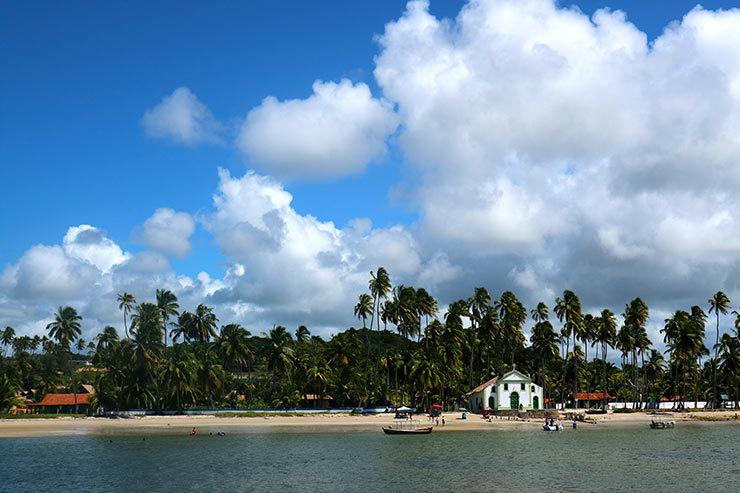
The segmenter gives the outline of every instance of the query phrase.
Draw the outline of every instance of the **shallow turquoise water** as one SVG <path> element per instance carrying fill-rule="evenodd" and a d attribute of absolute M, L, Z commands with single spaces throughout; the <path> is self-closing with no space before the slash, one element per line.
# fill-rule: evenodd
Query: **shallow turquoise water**
<path fill-rule="evenodd" d="M 675 430 L 650 430 L 645 426 L 619 429 L 589 428 L 552 433 L 530 430 L 433 433 L 425 437 L 386 436 L 380 432 L 347 431 L 334 433 L 260 432 L 229 433 L 225 438 L 201 434 L 191 437 L 182 434 L 118 435 L 0 439 L 0 491 L 68 490 L 89 491 L 270 491 L 274 490 L 299 491 L 631 491 L 639 490 L 676 491 L 703 490 L 740 491 L 740 426 L 733 424 L 680 424 Z"/>

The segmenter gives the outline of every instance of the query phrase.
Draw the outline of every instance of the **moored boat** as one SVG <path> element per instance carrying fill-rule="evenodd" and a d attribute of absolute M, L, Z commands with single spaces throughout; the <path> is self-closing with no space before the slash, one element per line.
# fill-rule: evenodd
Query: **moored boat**
<path fill-rule="evenodd" d="M 675 427 L 675 421 L 673 420 L 652 420 L 650 424 L 650 428 L 655 429 L 671 429 Z"/>
<path fill-rule="evenodd" d="M 432 432 L 433 427 L 428 427 L 408 429 L 400 428 L 394 428 L 391 426 L 386 427 L 382 427 L 385 434 L 428 434 Z"/>
<path fill-rule="evenodd" d="M 544 431 L 561 431 L 565 428 L 564 427 L 560 421 L 555 419 L 549 419 L 546 423 L 542 425 L 543 432 Z"/>
<path fill-rule="evenodd" d="M 396 420 L 391 425 L 382 428 L 385 434 L 410 434 L 414 435 L 419 434 L 428 434 L 432 432 L 433 426 L 421 426 L 418 420 Z"/>

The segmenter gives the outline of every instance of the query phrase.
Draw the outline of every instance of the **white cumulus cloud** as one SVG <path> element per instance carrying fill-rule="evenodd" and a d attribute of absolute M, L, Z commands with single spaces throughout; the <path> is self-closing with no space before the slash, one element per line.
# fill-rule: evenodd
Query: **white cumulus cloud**
<path fill-rule="evenodd" d="M 160 103 L 146 111 L 141 121 L 147 135 L 156 138 L 167 138 L 179 143 L 190 145 L 205 142 L 218 142 L 222 126 L 214 117 L 209 108 L 198 100 L 197 96 L 186 87 L 181 87 L 174 90 L 172 94 L 164 97 Z"/>
<path fill-rule="evenodd" d="M 164 253 L 174 257 L 184 257 L 191 251 L 191 245 L 189 239 L 195 231 L 195 222 L 190 214 L 183 212 L 178 212 L 168 208 L 161 208 L 156 210 L 154 214 L 146 220 L 139 235 L 139 241 L 150 248 Z"/>
<path fill-rule="evenodd" d="M 280 101 L 273 97 L 266 97 L 260 105 L 249 112 L 237 140 L 237 145 L 254 164 L 271 174 L 282 177 L 321 178 L 345 175 L 362 171 L 370 161 L 386 154 L 386 138 L 396 129 L 398 122 L 391 104 L 387 100 L 373 98 L 367 85 L 363 83 L 354 84 L 345 79 L 338 83 L 317 81 L 313 85 L 313 93 L 309 98 Z"/>

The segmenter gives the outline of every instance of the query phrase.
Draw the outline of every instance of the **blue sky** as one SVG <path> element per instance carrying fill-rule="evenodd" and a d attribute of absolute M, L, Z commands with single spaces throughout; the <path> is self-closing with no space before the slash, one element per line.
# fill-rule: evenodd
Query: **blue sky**
<path fill-rule="evenodd" d="M 328 254 L 318 246 L 316 259 L 342 257 L 345 279 L 337 283 L 355 299 L 366 261 L 382 261 L 385 245 L 391 253 L 388 262 L 400 265 L 399 280 L 420 285 L 427 281 L 443 302 L 468 295 L 476 283 L 489 283 L 492 293 L 509 287 L 531 302 L 577 285 L 591 306 L 622 306 L 636 285 L 644 288 L 645 296 L 666 312 L 682 303 L 701 303 L 712 293 L 694 294 L 693 289 L 736 289 L 734 283 L 717 281 L 717 272 L 735 272 L 735 248 L 724 236 L 736 225 L 731 198 L 668 211 L 638 227 L 627 227 L 617 211 L 628 209 L 618 191 L 621 175 L 635 159 L 664 153 L 665 147 L 634 149 L 630 143 L 645 137 L 625 134 L 631 128 L 606 128 L 612 119 L 603 120 L 600 133 L 550 143 L 519 140 L 530 126 L 511 121 L 505 128 L 521 130 L 492 142 L 461 126 L 468 149 L 486 156 L 471 168 L 443 154 L 455 146 L 456 122 L 470 122 L 501 111 L 508 89 L 538 83 L 533 72 L 511 65 L 504 72 L 519 78 L 516 84 L 475 93 L 481 81 L 438 93 L 476 99 L 467 110 L 437 106 L 403 90 L 428 72 L 409 73 L 401 58 L 423 44 L 421 30 L 404 42 L 405 30 L 392 39 L 385 25 L 406 17 L 415 27 L 424 20 L 401 2 L 163 2 L 97 3 L 21 2 L 5 5 L 0 20 L 0 51 L 5 69 L 0 80 L 0 158 L 4 186 L 0 199 L 0 268 L 4 268 L 6 285 L 0 284 L 0 317 L 21 325 L 20 311 L 37 320 L 27 323 L 27 331 L 37 330 L 48 307 L 77 302 L 99 323 L 108 319 L 86 289 L 65 299 L 58 290 L 21 292 L 20 274 L 10 273 L 34 245 L 61 245 L 70 227 L 86 224 L 98 229 L 127 256 L 150 251 L 165 252 L 170 268 L 152 273 L 149 279 L 90 281 L 111 290 L 140 286 L 142 298 L 155 283 L 170 286 L 182 275 L 194 280 L 201 271 L 225 284 L 181 296 L 208 297 L 244 323 L 292 323 L 303 316 L 325 331 L 350 322 L 335 313 L 348 301 L 335 293 L 326 294 L 337 306 L 315 314 L 308 299 L 298 312 L 272 307 L 269 290 L 255 294 L 262 278 L 236 280 L 235 270 L 266 259 L 242 258 L 238 252 L 257 248 L 253 240 L 237 247 L 222 235 L 240 221 L 220 225 L 213 199 L 225 182 L 218 169 L 223 167 L 234 181 L 253 169 L 293 196 L 289 214 L 333 222 L 336 248 Z M 309 101 L 315 80 L 338 84 L 347 78 L 354 99 L 362 82 L 369 87 L 368 126 L 383 135 L 368 144 L 384 148 L 355 166 L 311 177 L 311 169 L 286 173 L 252 144 L 239 144 L 247 117 L 272 95 L 281 109 L 286 100 Z M 586 15 L 573 22 L 589 25 L 588 17 L 604 6 L 627 13 L 616 36 L 639 52 L 639 37 L 621 28 L 629 22 L 652 44 L 672 21 L 678 23 L 676 39 L 691 38 L 679 23 L 695 2 L 601 1 L 572 2 Z M 186 88 L 210 114 L 214 135 L 190 142 L 154 135 L 142 119 L 179 88 Z M 584 84 L 584 91 L 618 87 L 641 69 L 686 72 L 685 68 L 709 64 L 732 81 L 736 73 L 700 46 L 683 61 L 673 57 L 681 48 L 666 48 L 666 58 L 630 53 L 637 62 L 617 74 L 616 62 L 595 63 L 605 78 Z M 195 231 L 186 238 L 189 254 L 173 254 L 173 248 L 141 240 L 142 225 L 161 207 L 189 215 Z M 544 171 L 567 167 L 578 177 L 595 172 L 606 159 L 615 180 L 604 180 L 615 200 L 599 218 L 587 217 L 594 203 L 567 200 L 586 186 L 567 182 L 567 173 Z M 469 199 L 468 212 L 491 206 L 473 201 L 481 191 L 459 192 L 493 175 L 492 194 L 515 201 L 492 206 L 490 231 L 477 234 L 455 229 L 469 219 L 465 208 L 444 216 Z M 431 1 L 427 14 L 437 21 L 447 17 L 447 36 L 458 39 L 443 48 L 464 59 L 466 41 L 482 33 L 455 20 L 465 1 Z M 643 114 L 675 108 L 674 122 L 697 113 L 689 94 L 692 83 L 716 93 L 715 79 L 701 85 L 707 71 L 678 88 L 665 84 L 686 107 L 672 100 Z M 659 229 L 668 237 L 673 228 L 712 237 L 718 248 L 669 248 L 650 232 Z M 575 255 L 591 261 L 589 272 L 614 273 L 612 285 L 601 294 L 587 277 L 563 273 Z M 679 193 L 701 198 L 710 187 L 660 184 L 650 190 L 657 202 L 674 202 Z M 373 222 L 365 238 L 378 237 L 377 249 L 363 254 L 363 245 L 342 243 L 358 217 Z M 694 135 L 709 127 L 721 135 L 734 124 L 736 94 L 727 88 L 726 119 L 676 131 Z M 548 45 L 572 66 L 595 55 L 577 41 L 559 48 L 556 32 Z M 477 60 L 492 60 L 491 66 L 466 64 L 467 74 L 483 74 L 493 66 L 513 64 L 503 48 L 486 51 L 484 42 Z M 535 10 L 557 18 L 572 3 L 543 1 L 515 7 L 517 19 Z M 698 270 L 708 277 L 695 288 L 668 290 L 654 279 L 685 280 Z M 532 89 L 532 100 L 552 101 L 568 91 L 563 86 Z M 700 165 L 691 152 L 679 151 L 674 161 L 688 164 L 678 175 L 690 176 Z M 595 125 L 577 117 L 539 128 L 540 136 L 559 128 Z M 644 265 L 668 257 L 674 266 L 643 279 Z M 708 32 L 725 17 L 698 18 L 693 28 Z M 635 216 L 660 206 L 627 197 Z M 574 114 L 592 115 L 593 100 L 586 92 Z M 421 50 L 410 59 L 437 68 L 434 56 Z M 569 113 L 574 101 L 567 95 L 549 115 Z M 724 156 L 705 150 L 718 167 L 732 174 Z M 734 2 L 703 2 L 705 10 L 734 8 Z M 499 14 L 494 8 L 473 7 L 471 18 Z M 540 177 L 559 193 L 551 197 L 534 185 Z M 645 169 L 628 177 L 649 185 L 652 175 Z M 532 206 L 521 217 L 505 208 L 514 203 Z M 603 42 L 607 28 L 600 25 L 593 37 Z M 510 114 L 526 114 L 531 108 L 512 106 Z M 588 147 L 593 142 L 610 149 L 602 154 Z M 437 82 L 457 70 L 458 66 L 434 76 Z M 269 320 L 249 316 L 250 311 L 271 314 Z M 432 152 L 434 142 L 446 143 L 441 151 Z M 477 163 L 478 153 L 459 159 Z M 611 222 L 609 227 L 593 228 L 597 221 Z M 538 70 L 548 65 L 541 60 L 532 65 Z M 638 82 L 636 95 L 649 86 Z M 451 196 L 443 184 L 457 187 Z M 328 273 L 310 272 L 312 280 Z"/>

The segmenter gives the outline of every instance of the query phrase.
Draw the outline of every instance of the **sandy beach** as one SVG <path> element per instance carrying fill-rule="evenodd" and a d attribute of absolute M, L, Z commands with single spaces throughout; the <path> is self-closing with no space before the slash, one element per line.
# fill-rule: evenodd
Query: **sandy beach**
<path fill-rule="evenodd" d="M 70 417 L 31 419 L 0 419 L 0 438 L 18 437 L 76 435 L 87 434 L 124 434 L 187 433 L 195 427 L 199 433 L 219 432 L 275 432 L 288 431 L 311 432 L 338 431 L 369 431 L 378 430 L 392 422 L 392 416 L 387 414 L 364 416 L 341 414 L 318 414 L 301 416 L 227 417 L 205 416 L 152 416 L 116 419 L 91 417 L 75 418 Z M 435 425 L 435 432 L 475 430 L 538 429 L 542 419 L 501 419 L 493 418 L 490 422 L 479 415 L 469 414 L 466 420 L 459 419 L 461 413 L 444 413 L 446 425 Z M 645 413 L 610 413 L 605 415 L 588 415 L 585 422 L 578 422 L 580 429 L 608 426 L 645 426 L 651 418 Z M 671 413 L 671 417 L 680 423 L 692 421 L 705 423 L 722 422 L 740 423 L 734 420 L 735 411 L 695 412 Z M 419 423 L 425 425 L 432 423 L 424 416 L 418 416 Z"/>

